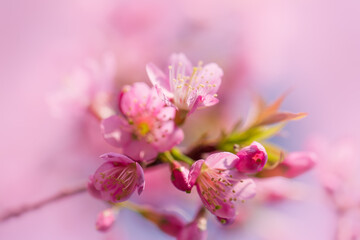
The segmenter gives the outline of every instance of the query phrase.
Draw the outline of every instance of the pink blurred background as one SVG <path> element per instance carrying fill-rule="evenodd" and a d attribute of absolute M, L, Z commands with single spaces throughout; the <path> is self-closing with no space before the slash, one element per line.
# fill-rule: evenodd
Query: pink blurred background
<path fill-rule="evenodd" d="M 291 123 L 286 127 L 287 137 L 275 141 L 290 150 L 314 149 L 317 141 L 327 142 L 331 149 L 344 139 L 351 139 L 353 149 L 358 149 L 360 115 L 356 110 L 356 103 L 360 103 L 360 69 L 358 65 L 360 58 L 360 3 L 356 1 L 295 0 L 196 1 L 165 1 L 65 0 L 61 1 L 47 0 L 0 0 L 0 82 L 1 135 L 0 160 L 2 173 L 0 177 L 0 211 L 48 196 L 63 188 L 84 182 L 99 164 L 97 156 L 112 149 L 102 141 L 100 131 L 88 129 L 97 129 L 97 123 L 94 119 L 66 118 L 53 118 L 47 100 L 49 95 L 58 90 L 64 77 L 89 58 L 99 58 L 105 52 L 116 53 L 118 85 L 132 81 L 146 81 L 145 64 L 150 61 L 163 63 L 172 52 L 184 52 L 193 60 L 215 61 L 226 70 L 220 98 L 229 105 L 230 117 L 239 117 L 246 107 L 252 92 L 259 92 L 268 100 L 273 100 L 287 89 L 293 89 L 282 108 L 294 112 L 309 112 L 307 119 Z M 105 205 L 87 195 L 83 194 L 0 224 L 0 239 L 171 239 L 138 216 L 128 211 L 121 212 L 116 226 L 106 234 L 96 232 L 94 225 L 96 215 Z M 317 178 L 316 170 L 291 181 L 306 185 L 306 194 L 302 201 L 289 202 L 269 207 L 259 207 L 242 230 L 217 231 L 215 222 L 209 222 L 209 239 L 248 239 L 252 240 L 289 239 L 306 239 L 327 240 L 333 238 L 336 219 L 332 205 L 326 198 Z M 188 211 L 193 210 L 181 193 L 169 190 L 169 196 L 163 196 L 161 188 L 148 198 L 173 207 L 176 198 L 185 199 L 179 204 Z M 156 188 L 156 179 L 147 183 L 147 189 Z M 358 184 L 354 183 L 354 191 L 359 191 Z M 354 153 L 353 162 L 360 161 Z"/>

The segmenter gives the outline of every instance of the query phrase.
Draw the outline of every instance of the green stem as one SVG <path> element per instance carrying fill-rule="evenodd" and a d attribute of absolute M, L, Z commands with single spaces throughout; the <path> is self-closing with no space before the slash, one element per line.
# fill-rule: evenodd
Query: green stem
<path fill-rule="evenodd" d="M 186 163 L 191 166 L 194 162 L 194 160 L 184 154 L 177 148 L 174 148 L 170 150 L 171 154 L 175 160 L 181 161 Z"/>

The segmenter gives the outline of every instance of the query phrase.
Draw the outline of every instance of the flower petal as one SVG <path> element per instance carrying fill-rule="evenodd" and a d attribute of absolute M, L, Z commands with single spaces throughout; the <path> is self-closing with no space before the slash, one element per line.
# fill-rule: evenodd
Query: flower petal
<path fill-rule="evenodd" d="M 216 153 L 209 155 L 206 159 L 206 165 L 212 168 L 226 169 L 230 169 L 234 168 L 238 160 L 238 156 L 229 152 L 218 152 L 220 153 Z"/>
<path fill-rule="evenodd" d="M 163 71 L 160 70 L 156 65 L 152 63 L 148 63 L 146 66 L 146 71 L 152 85 L 159 85 L 163 88 L 169 91 L 170 91 L 169 79 L 166 76 Z"/>
<path fill-rule="evenodd" d="M 192 165 L 189 172 L 189 183 L 192 187 L 194 185 L 201 171 L 202 165 L 203 165 L 205 161 L 201 159 L 192 164 Z"/>
<path fill-rule="evenodd" d="M 156 155 L 157 157 L 158 152 L 153 145 L 150 144 L 143 140 L 139 140 L 141 141 L 132 141 L 128 144 L 126 148 L 123 149 L 124 154 L 130 157 L 136 161 L 140 161 L 140 162 L 144 161 L 148 163 L 152 162 L 152 160 L 155 160 Z"/>
<path fill-rule="evenodd" d="M 121 117 L 117 116 L 112 116 L 101 121 L 101 128 L 103 136 L 108 143 L 116 147 L 121 147 L 127 144 L 131 139 L 131 135 L 129 131 L 129 126 L 125 119 Z"/>

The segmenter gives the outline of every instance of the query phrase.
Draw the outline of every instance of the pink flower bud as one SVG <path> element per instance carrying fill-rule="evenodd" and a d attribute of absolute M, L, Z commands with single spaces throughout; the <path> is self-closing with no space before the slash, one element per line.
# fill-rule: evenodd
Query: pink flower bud
<path fill-rule="evenodd" d="M 179 234 L 177 238 L 177 240 L 206 240 L 207 238 L 207 221 L 205 216 L 197 218 L 194 221 L 184 227 Z"/>
<path fill-rule="evenodd" d="M 96 223 L 96 229 L 99 231 L 106 231 L 110 229 L 115 221 L 115 214 L 113 209 L 111 208 L 109 208 L 99 213 Z"/>
<path fill-rule="evenodd" d="M 293 178 L 298 176 L 304 173 L 314 167 L 316 161 L 316 157 L 315 154 L 308 152 L 293 152 L 288 154 L 285 158 L 285 160 L 276 167 L 273 169 L 263 171 L 260 173 L 260 177 L 265 177 L 282 176 L 288 178 Z"/>
<path fill-rule="evenodd" d="M 180 190 L 183 191 L 190 191 L 193 186 L 193 184 L 190 184 L 189 181 L 189 170 L 185 167 L 176 162 L 173 162 L 171 165 L 172 174 L 171 176 L 171 180 L 174 186 Z"/>
<path fill-rule="evenodd" d="M 236 154 L 239 158 L 237 165 L 236 163 L 236 168 L 237 168 L 239 172 L 246 173 L 255 173 L 261 171 L 265 165 L 267 161 L 267 154 L 265 149 L 261 144 L 257 142 L 253 142 L 251 145 L 243 148 Z"/>
<path fill-rule="evenodd" d="M 185 224 L 184 220 L 177 214 L 176 213 L 168 212 L 160 212 L 150 207 L 144 207 L 144 208 L 139 211 L 139 212 L 142 216 L 156 225 L 160 230 L 169 235 L 176 237 L 183 228 L 184 228 Z"/>

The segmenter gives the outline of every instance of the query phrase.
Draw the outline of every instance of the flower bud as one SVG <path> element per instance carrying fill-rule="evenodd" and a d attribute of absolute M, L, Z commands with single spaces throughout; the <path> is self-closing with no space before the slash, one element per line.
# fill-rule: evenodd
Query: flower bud
<path fill-rule="evenodd" d="M 111 208 L 109 208 L 99 213 L 96 223 L 96 228 L 98 231 L 102 231 L 104 232 L 110 229 L 115 221 L 115 213 L 113 209 Z"/>
<path fill-rule="evenodd" d="M 257 142 L 253 142 L 251 145 L 243 148 L 236 154 L 239 158 L 237 165 L 236 163 L 236 168 L 237 168 L 239 172 L 246 173 L 255 173 L 261 171 L 265 165 L 267 161 L 267 154 L 265 149 L 261 144 Z"/>
<path fill-rule="evenodd" d="M 184 227 L 179 234 L 177 238 L 177 240 L 206 240 L 207 238 L 207 220 L 205 216 L 204 216 L 196 218 L 193 222 L 192 222 Z"/>
<path fill-rule="evenodd" d="M 183 191 L 190 191 L 193 186 L 193 184 L 190 184 L 189 179 L 189 170 L 185 167 L 176 162 L 172 162 L 171 165 L 171 172 L 172 170 L 171 176 L 171 180 L 174 186 L 180 190 Z"/>
<path fill-rule="evenodd" d="M 145 207 L 138 211 L 142 216 L 153 223 L 161 230 L 168 235 L 176 237 L 183 228 L 184 228 L 185 224 L 184 220 L 175 213 L 167 212 L 160 212 L 155 210 L 155 209 L 149 207 Z"/>
<path fill-rule="evenodd" d="M 316 155 L 312 153 L 308 152 L 293 152 L 288 154 L 285 158 L 283 162 L 282 162 L 277 166 L 273 169 L 266 170 L 262 171 L 259 175 L 261 177 L 265 177 L 282 176 L 288 178 L 293 178 L 298 176 L 304 173 L 309 170 L 315 165 L 316 159 Z"/>

